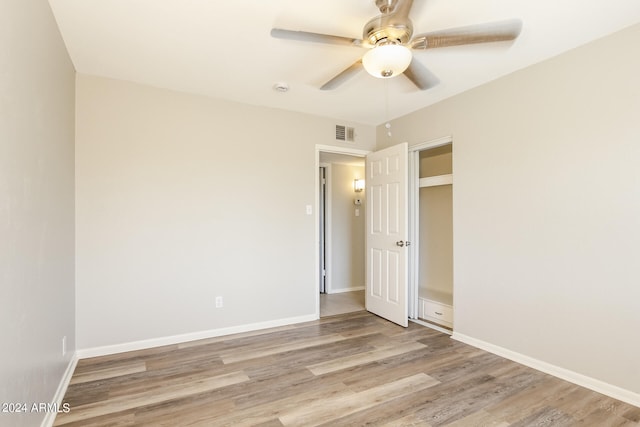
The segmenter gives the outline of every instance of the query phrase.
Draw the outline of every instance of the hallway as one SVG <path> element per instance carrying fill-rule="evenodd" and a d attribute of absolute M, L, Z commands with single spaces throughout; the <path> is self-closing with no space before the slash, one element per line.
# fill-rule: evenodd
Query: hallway
<path fill-rule="evenodd" d="M 330 316 L 360 311 L 365 310 L 365 297 L 364 290 L 359 291 L 330 294 L 320 294 L 320 318 Z"/>

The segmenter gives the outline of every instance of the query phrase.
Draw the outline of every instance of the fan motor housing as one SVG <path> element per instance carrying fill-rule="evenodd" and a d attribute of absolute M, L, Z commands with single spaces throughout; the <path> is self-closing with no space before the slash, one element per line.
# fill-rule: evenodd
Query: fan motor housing
<path fill-rule="evenodd" d="M 363 39 L 373 46 L 379 42 L 385 40 L 396 43 L 405 44 L 410 40 L 413 32 L 413 27 L 412 23 L 408 18 L 395 16 L 394 14 L 376 16 L 372 19 L 364 26 L 363 33 Z"/>

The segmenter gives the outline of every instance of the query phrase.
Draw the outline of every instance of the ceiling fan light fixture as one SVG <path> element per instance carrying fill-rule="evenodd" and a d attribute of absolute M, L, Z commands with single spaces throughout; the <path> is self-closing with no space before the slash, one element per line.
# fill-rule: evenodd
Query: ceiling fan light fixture
<path fill-rule="evenodd" d="M 386 44 L 379 45 L 369 50 L 362 58 L 362 63 L 366 71 L 371 75 L 378 78 L 390 78 L 401 74 L 407 69 L 412 59 L 412 52 L 406 47 L 399 44 Z"/>

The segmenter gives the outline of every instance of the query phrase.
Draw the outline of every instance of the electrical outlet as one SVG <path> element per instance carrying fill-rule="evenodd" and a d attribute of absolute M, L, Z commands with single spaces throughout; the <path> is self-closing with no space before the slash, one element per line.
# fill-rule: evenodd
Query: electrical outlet
<path fill-rule="evenodd" d="M 220 308 L 223 307 L 223 297 L 221 296 L 217 296 L 215 300 L 215 306 L 216 308 Z"/>
<path fill-rule="evenodd" d="M 66 342 L 67 338 L 66 336 L 63 336 L 62 341 L 62 356 L 65 356 L 67 351 L 67 346 Z"/>

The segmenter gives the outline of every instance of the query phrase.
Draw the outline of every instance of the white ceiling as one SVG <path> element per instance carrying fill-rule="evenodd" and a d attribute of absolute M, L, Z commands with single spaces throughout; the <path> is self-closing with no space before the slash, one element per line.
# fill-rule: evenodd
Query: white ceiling
<path fill-rule="evenodd" d="M 309 43 L 270 38 L 271 27 L 331 34 L 359 38 L 364 24 L 379 13 L 374 0 L 230 0 L 225 2 L 218 0 L 49 0 L 77 72 L 142 83 L 154 86 L 252 104 L 327 116 L 345 121 L 377 125 L 385 121 L 408 113 L 631 25 L 640 22 L 640 0 L 415 0 L 411 16 L 414 26 L 414 34 L 511 18 L 520 18 L 523 22 L 523 32 L 515 42 L 437 49 L 415 53 L 416 57 L 441 79 L 440 85 L 427 91 L 419 91 L 403 76 L 387 80 L 376 79 L 363 71 L 334 91 L 319 91 L 320 86 L 359 58 L 365 52 L 359 48 Z M 276 82 L 285 82 L 291 87 L 287 93 L 279 93 L 271 89 Z"/>

